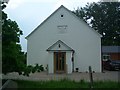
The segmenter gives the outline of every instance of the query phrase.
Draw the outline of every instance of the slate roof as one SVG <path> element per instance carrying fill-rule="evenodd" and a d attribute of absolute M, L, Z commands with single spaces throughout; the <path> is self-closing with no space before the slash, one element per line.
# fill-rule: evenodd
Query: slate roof
<path fill-rule="evenodd" d="M 102 46 L 102 52 L 105 53 L 118 53 L 119 52 L 120 54 L 120 46 Z"/>

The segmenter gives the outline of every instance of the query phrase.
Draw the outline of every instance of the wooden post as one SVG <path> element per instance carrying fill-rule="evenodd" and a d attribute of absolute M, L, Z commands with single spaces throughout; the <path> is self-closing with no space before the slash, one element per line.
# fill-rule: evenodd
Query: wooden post
<path fill-rule="evenodd" d="M 89 70 L 90 82 L 90 88 L 93 88 L 93 81 L 92 70 L 91 66 L 89 66 Z"/>

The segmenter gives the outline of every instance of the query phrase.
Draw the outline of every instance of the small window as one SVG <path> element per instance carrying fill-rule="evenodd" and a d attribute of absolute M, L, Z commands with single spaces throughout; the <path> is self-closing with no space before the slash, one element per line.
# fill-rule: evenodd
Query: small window
<path fill-rule="evenodd" d="M 61 15 L 62 19 L 64 15 L 62 13 Z"/>

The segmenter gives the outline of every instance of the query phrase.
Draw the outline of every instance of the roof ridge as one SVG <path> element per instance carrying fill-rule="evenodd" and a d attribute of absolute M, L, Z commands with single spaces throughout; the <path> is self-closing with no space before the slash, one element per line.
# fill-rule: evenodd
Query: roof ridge
<path fill-rule="evenodd" d="M 27 39 L 31 34 L 37 30 L 37 28 L 39 28 L 43 23 L 44 25 L 45 20 L 46 21 L 56 12 L 62 7 L 66 8 L 62 5 L 58 8 L 52 13 L 41 23 L 29 34 L 24 38 Z"/>
<path fill-rule="evenodd" d="M 72 13 L 72 11 L 71 11 L 67 8 L 64 6 L 62 5 L 58 8 L 51 14 L 39 25 L 27 36 L 25 37 L 26 39 L 33 33 L 43 24 L 45 23 L 43 22 L 45 22 L 54 14 L 61 8 L 63 7 L 65 9 L 71 14 L 75 17 L 79 19 L 78 20 L 82 21 L 84 24 L 87 24 L 85 25 L 92 29 L 92 31 L 93 31 L 101 37 L 103 36 L 100 34 L 86 23 L 82 20 L 84 19 L 80 19 L 79 17 Z"/>

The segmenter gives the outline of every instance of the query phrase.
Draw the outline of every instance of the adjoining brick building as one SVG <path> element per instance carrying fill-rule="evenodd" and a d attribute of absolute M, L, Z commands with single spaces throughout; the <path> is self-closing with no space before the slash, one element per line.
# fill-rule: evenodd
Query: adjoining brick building
<path fill-rule="evenodd" d="M 103 60 L 111 59 L 112 60 L 120 60 L 120 46 L 102 46 L 102 52 Z"/>

